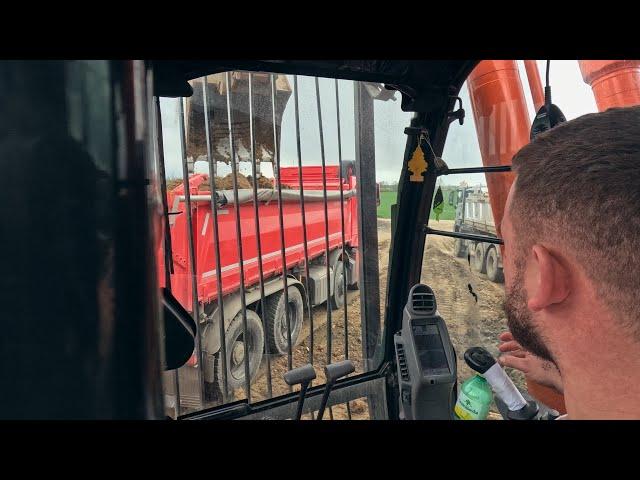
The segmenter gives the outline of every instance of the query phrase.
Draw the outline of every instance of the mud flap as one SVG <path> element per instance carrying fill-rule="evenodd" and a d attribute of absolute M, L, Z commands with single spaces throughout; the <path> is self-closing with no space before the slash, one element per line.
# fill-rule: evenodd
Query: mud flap
<path fill-rule="evenodd" d="M 359 259 L 358 252 L 354 250 L 353 255 L 348 255 L 347 282 L 349 286 L 357 285 L 359 282 Z"/>

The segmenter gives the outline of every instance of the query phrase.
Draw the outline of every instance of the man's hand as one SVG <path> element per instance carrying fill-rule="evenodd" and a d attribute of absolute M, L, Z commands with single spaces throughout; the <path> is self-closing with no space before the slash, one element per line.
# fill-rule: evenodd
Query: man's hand
<path fill-rule="evenodd" d="M 525 350 L 513 337 L 511 332 L 507 331 L 500 334 L 499 338 L 501 342 L 498 348 L 503 354 L 497 359 L 501 366 L 514 368 L 522 372 L 530 379 L 539 384 L 550 387 L 561 393 L 563 392 L 563 385 L 560 373 L 555 365 L 551 362 L 542 359 Z"/>

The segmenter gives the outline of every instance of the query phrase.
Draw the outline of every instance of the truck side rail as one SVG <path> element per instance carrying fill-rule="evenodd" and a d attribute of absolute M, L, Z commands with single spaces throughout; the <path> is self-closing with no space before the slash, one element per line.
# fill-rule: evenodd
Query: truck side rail
<path fill-rule="evenodd" d="M 463 233 L 459 232 L 452 232 L 433 229 L 427 226 L 424 227 L 423 233 L 427 234 L 444 236 L 449 237 L 471 240 L 482 242 L 502 245 L 505 242 L 500 238 L 483 235 L 479 235 Z"/>
<path fill-rule="evenodd" d="M 232 190 L 222 190 L 216 192 L 216 197 L 220 206 L 235 204 L 235 198 Z M 277 190 L 273 189 L 257 189 L 257 200 L 261 202 L 269 202 L 278 200 Z M 327 191 L 327 200 L 332 201 L 344 199 L 348 199 L 356 195 L 356 189 L 351 189 L 343 192 L 343 196 L 340 195 L 340 191 Z M 322 190 L 304 190 L 304 200 L 308 202 L 324 202 L 324 194 Z M 250 189 L 238 189 L 238 204 L 253 203 L 253 191 Z M 300 190 L 282 190 L 282 198 L 283 202 L 300 202 Z M 211 194 L 190 195 L 191 202 L 211 202 Z M 185 195 L 178 195 L 177 197 L 180 202 L 185 202 Z"/>

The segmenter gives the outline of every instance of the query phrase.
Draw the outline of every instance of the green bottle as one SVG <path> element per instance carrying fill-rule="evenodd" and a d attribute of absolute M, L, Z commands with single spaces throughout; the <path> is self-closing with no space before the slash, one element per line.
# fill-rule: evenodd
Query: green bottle
<path fill-rule="evenodd" d="M 493 398 L 492 391 L 485 378 L 477 374 L 475 376 L 465 381 L 461 387 L 454 411 L 457 419 L 468 420 L 485 420 L 488 416 L 489 409 Z"/>

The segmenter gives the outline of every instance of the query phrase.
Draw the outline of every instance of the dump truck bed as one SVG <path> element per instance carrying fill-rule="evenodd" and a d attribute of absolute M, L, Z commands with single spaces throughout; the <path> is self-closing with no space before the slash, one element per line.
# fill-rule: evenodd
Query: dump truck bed
<path fill-rule="evenodd" d="M 223 296 L 240 289 L 240 260 L 236 236 L 236 207 L 240 214 L 243 266 L 245 285 L 248 288 L 259 284 L 259 260 L 261 256 L 264 279 L 268 279 L 281 273 L 283 269 L 280 236 L 279 208 L 276 189 L 270 192 L 262 189 L 258 199 L 258 215 L 262 253 L 258 255 L 256 227 L 252 190 L 239 190 L 240 205 L 233 204 L 233 191 L 216 192 L 218 199 L 217 205 L 222 288 Z M 200 303 L 207 304 L 218 297 L 218 278 L 216 270 L 215 241 L 212 225 L 211 192 L 198 188 L 209 180 L 207 175 L 199 174 L 190 176 L 190 185 L 198 299 Z M 187 224 L 183 186 L 179 185 L 168 194 L 174 273 L 171 277 L 172 293 L 188 311 L 192 311 L 191 274 L 189 266 Z M 340 185 L 339 166 L 326 166 L 329 251 L 342 246 L 340 187 L 343 191 L 344 201 L 345 245 L 350 248 L 358 245 L 355 187 L 355 176 L 350 175 Z M 287 270 L 305 263 L 298 167 L 281 167 L 281 180 L 283 187 L 283 216 L 286 263 Z M 307 166 L 302 168 L 303 186 L 305 202 L 307 245 L 309 261 L 326 253 L 324 202 L 321 167 Z M 159 251 L 159 260 L 164 257 Z M 164 271 L 159 278 L 164 279 Z"/>

